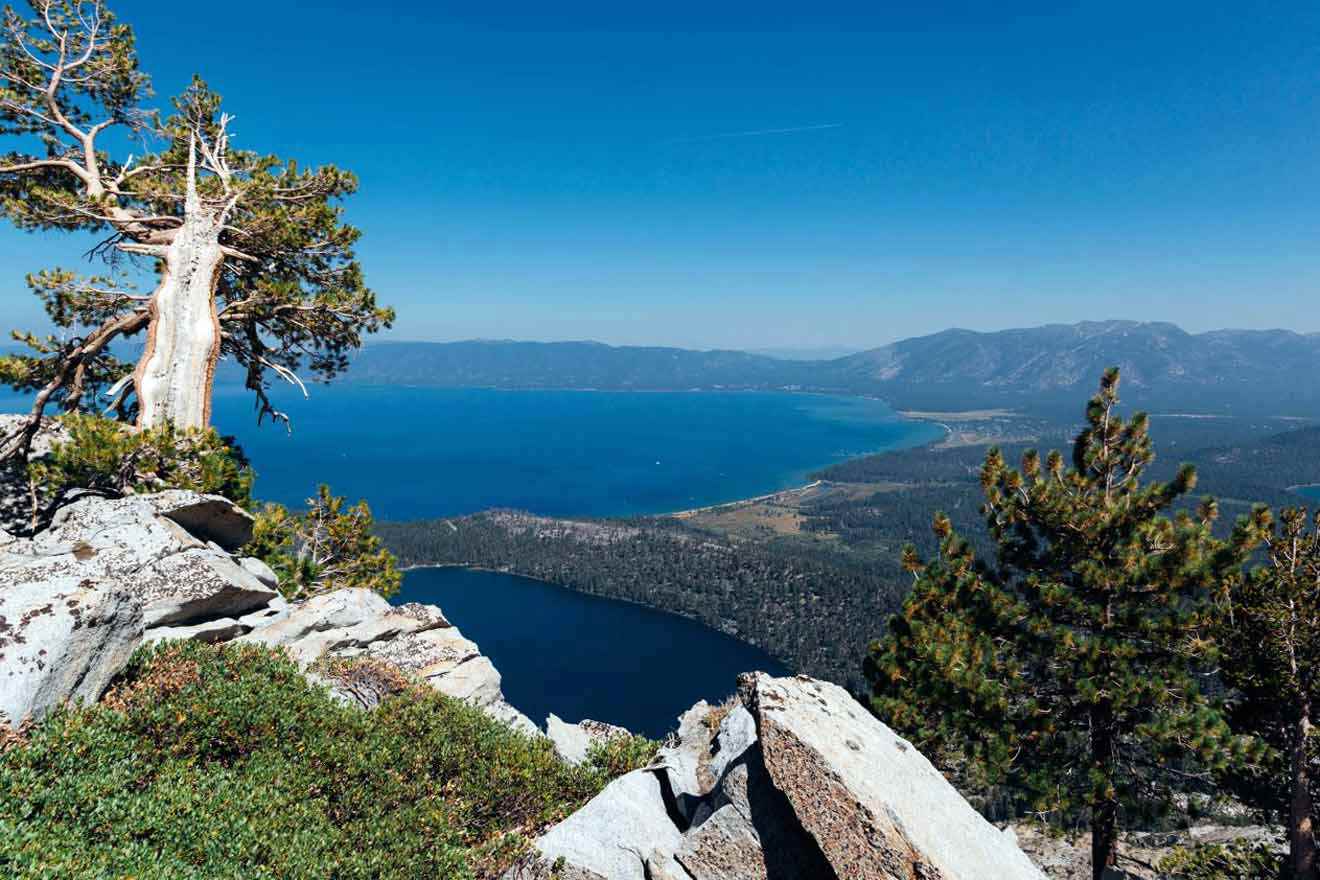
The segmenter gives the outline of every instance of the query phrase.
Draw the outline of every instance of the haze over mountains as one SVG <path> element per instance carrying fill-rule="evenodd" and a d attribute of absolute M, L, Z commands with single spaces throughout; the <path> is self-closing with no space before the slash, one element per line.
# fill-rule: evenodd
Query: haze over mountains
<path fill-rule="evenodd" d="M 1320 334 L 1300 334 L 1284 330 L 1222 330 L 1191 335 L 1170 323 L 1106 321 L 987 332 L 953 329 L 830 360 L 791 360 L 738 351 L 698 351 L 659 347 L 618 347 L 592 342 L 533 343 L 503 340 L 444 343 L 404 342 L 369 345 L 356 359 L 349 377 L 358 382 L 523 389 L 542 388 L 584 388 L 604 390 L 779 389 L 877 395 L 901 408 L 940 409 L 1007 407 L 1046 413 L 1066 407 L 1073 415 L 1107 366 L 1118 365 L 1123 369 L 1125 400 L 1134 405 L 1169 411 L 1247 415 L 1320 415 Z"/>

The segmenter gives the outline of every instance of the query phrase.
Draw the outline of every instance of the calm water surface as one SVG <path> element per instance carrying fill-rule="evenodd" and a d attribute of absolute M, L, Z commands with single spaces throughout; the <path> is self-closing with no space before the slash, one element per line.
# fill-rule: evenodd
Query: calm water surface
<path fill-rule="evenodd" d="M 787 674 L 785 667 L 761 650 L 686 619 L 633 604 L 583 595 L 552 585 L 512 575 L 455 568 L 409 570 L 395 603 L 415 601 L 438 604 L 467 637 L 478 643 L 502 674 L 506 699 L 541 725 L 550 711 L 571 722 L 589 718 L 617 724 L 657 738 L 675 727 L 675 717 L 702 698 L 714 702 L 734 692 L 737 673 L 759 669 L 778 675 Z"/>
<path fill-rule="evenodd" d="M 328 482 L 339 495 L 367 498 L 379 519 L 410 519 L 464 514 L 494 507 L 513 507 L 558 516 L 611 516 L 664 512 L 754 496 L 801 484 L 812 469 L 871 451 L 922 444 L 942 435 L 937 425 L 902 420 L 882 401 L 780 393 L 605 393 L 558 391 L 515 392 L 340 385 L 313 388 L 311 400 L 284 400 L 293 418 L 294 432 L 254 426 L 249 395 L 236 387 L 217 389 L 214 420 L 223 432 L 235 435 L 255 464 L 259 497 L 296 505 L 314 492 L 317 482 Z"/>
<path fill-rule="evenodd" d="M 309 401 L 281 390 L 277 403 L 292 415 L 294 430 L 256 425 L 249 392 L 223 384 L 216 389 L 213 421 L 222 433 L 234 436 L 253 461 L 258 497 L 295 506 L 314 493 L 318 483 L 327 482 L 338 495 L 367 499 L 379 519 L 409 519 L 459 515 L 495 507 L 512 507 L 557 516 L 621 516 L 672 511 L 759 495 L 802 484 L 811 471 L 839 460 L 881 450 L 908 447 L 938 439 L 943 431 L 934 424 L 902 420 L 882 401 L 781 393 L 595 393 L 591 392 L 463 390 L 342 385 L 312 386 Z M 0 411 L 22 411 L 29 399 L 0 393 Z"/>
<path fill-rule="evenodd" d="M 849 457 L 929 442 L 942 434 L 936 425 L 904 421 L 878 400 L 777 393 L 660 393 L 520 392 L 343 386 L 313 387 L 312 400 L 282 398 L 294 420 L 294 432 L 255 426 L 248 393 L 222 385 L 214 396 L 215 423 L 244 447 L 258 473 L 256 496 L 297 506 L 324 481 L 339 494 L 368 500 L 378 518 L 403 519 L 457 515 L 494 507 L 515 507 L 553 516 L 606 516 L 664 512 L 764 494 L 803 483 L 812 470 Z M 673 727 L 675 716 L 700 699 L 718 700 L 734 691 L 736 674 L 756 668 L 783 675 L 784 667 L 756 648 L 691 621 L 635 605 L 589 596 L 520 577 L 450 568 L 410 571 L 397 600 L 436 603 L 500 668 L 506 698 L 540 724 L 551 711 L 572 722 L 589 716 L 658 737 Z M 27 401 L 0 395 L 0 411 L 20 411 Z"/>

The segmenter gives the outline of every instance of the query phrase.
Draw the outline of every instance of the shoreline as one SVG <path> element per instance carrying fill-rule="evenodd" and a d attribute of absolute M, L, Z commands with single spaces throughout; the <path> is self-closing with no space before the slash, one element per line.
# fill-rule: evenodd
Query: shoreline
<path fill-rule="evenodd" d="M 772 500 L 784 496 L 801 494 L 821 486 L 833 485 L 830 481 L 818 479 L 804 485 L 780 490 L 762 495 L 688 509 L 647 515 L 650 518 L 663 518 L 686 519 L 702 513 L 716 511 L 728 508 L 735 508 Z"/>

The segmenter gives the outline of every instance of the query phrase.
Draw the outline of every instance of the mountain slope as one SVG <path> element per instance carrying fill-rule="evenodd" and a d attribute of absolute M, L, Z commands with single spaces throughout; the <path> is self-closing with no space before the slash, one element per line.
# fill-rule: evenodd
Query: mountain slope
<path fill-rule="evenodd" d="M 357 381 L 459 387 L 543 388 L 585 388 L 619 390 L 670 390 L 696 388 L 769 388 L 800 383 L 812 373 L 806 365 L 738 351 L 697 351 L 658 347 L 616 347 L 594 342 L 566 342 L 544 343 L 478 340 L 452 343 L 395 342 L 367 346 L 355 359 L 351 375 Z"/>
<path fill-rule="evenodd" d="M 1174 407 L 1204 412 L 1229 411 L 1314 412 L 1320 400 L 1320 336 L 1282 331 L 1218 331 L 1192 335 L 1172 324 L 1108 321 L 980 333 L 958 329 L 906 340 L 833 362 L 828 367 L 839 383 L 872 388 L 894 399 L 945 405 L 969 398 L 985 404 L 1049 407 L 1090 392 L 1105 367 L 1121 366 L 1127 398 L 1147 406 Z"/>

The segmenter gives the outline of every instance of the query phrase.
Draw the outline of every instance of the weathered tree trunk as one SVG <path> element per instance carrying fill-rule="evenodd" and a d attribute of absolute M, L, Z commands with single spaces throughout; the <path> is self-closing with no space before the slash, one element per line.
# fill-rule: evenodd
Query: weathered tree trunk
<path fill-rule="evenodd" d="M 190 149 L 189 178 L 183 222 L 161 257 L 163 265 L 160 283 L 151 301 L 146 348 L 133 377 L 139 406 L 138 426 L 147 429 L 170 423 L 179 428 L 203 428 L 209 425 L 213 377 L 220 350 L 220 330 L 214 299 L 224 255 L 219 239 L 224 222 L 223 213 L 203 206 L 196 191 L 194 158 Z"/>
<path fill-rule="evenodd" d="M 1316 849 L 1312 816 L 1313 810 L 1309 787 L 1307 748 L 1310 726 L 1310 700 L 1304 695 L 1300 701 L 1299 716 L 1295 725 L 1290 759 L 1291 777 L 1290 819 L 1288 827 L 1290 860 L 1293 880 L 1317 880 Z"/>

